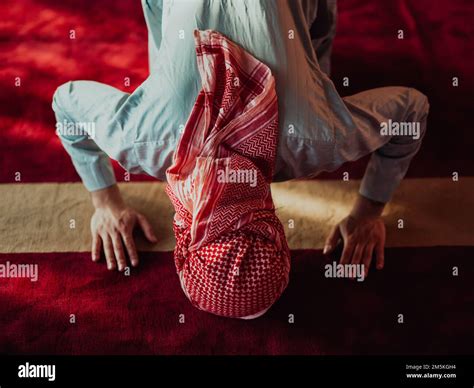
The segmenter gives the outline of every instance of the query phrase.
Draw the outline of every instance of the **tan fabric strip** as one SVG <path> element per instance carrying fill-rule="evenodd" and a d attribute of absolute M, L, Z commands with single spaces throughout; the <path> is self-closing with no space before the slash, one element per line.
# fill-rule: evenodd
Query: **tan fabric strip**
<path fill-rule="evenodd" d="M 89 222 L 93 211 L 88 194 L 80 183 L 48 183 L 44 184 L 0 184 L 0 253 L 45 252 L 78 252 L 90 250 Z M 394 198 L 385 211 L 387 230 L 387 246 L 395 247 L 404 246 L 474 245 L 474 178 L 461 178 L 457 183 L 448 178 L 408 179 L 403 181 Z M 327 235 L 334 224 L 347 215 L 355 198 L 359 181 L 293 181 L 272 185 L 277 213 L 285 227 L 290 249 L 321 249 Z M 145 182 L 137 183 L 120 183 L 121 190 L 127 202 L 148 216 L 160 240 L 155 246 L 146 243 L 143 237 L 138 237 L 137 244 L 142 251 L 170 251 L 175 247 L 172 226 L 173 209 L 164 191 L 164 183 Z"/>

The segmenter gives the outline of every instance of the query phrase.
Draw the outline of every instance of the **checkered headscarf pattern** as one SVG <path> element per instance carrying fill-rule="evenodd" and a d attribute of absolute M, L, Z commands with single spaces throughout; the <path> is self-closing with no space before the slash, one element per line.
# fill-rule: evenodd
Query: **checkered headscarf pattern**
<path fill-rule="evenodd" d="M 244 317 L 263 311 L 276 301 L 287 285 L 290 266 L 290 256 L 282 225 L 276 216 L 270 189 L 278 137 L 278 108 L 274 80 L 269 68 L 217 31 L 195 31 L 197 61 L 202 80 L 202 89 L 183 131 L 172 165 L 167 171 L 167 192 L 175 208 L 174 230 L 176 238 L 175 261 L 178 272 L 182 272 L 185 288 L 192 303 L 198 308 L 219 315 L 231 317 Z M 245 172 L 256 178 L 251 182 L 242 180 L 233 181 L 218 179 L 224 171 Z"/>

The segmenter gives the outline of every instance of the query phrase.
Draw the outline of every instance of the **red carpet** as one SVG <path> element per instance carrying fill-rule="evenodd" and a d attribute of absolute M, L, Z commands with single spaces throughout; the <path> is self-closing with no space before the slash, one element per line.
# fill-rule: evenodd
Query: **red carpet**
<path fill-rule="evenodd" d="M 324 265 L 332 260 L 314 251 L 293 251 L 293 266 L 289 287 L 280 300 L 266 316 L 254 321 L 231 320 L 203 313 L 193 308 L 182 293 L 170 254 L 149 254 L 144 258 L 142 267 L 129 277 L 106 271 L 105 266 L 92 263 L 87 254 L 0 255 L 0 263 L 39 263 L 39 282 L 17 279 L 0 282 L 1 303 L 0 348 L 3 353 L 54 354 L 441 354 L 470 354 L 474 346 L 472 331 L 474 324 L 472 281 L 474 270 L 471 261 L 474 248 L 387 249 L 386 268 L 383 272 L 372 272 L 364 283 L 324 278 Z M 459 267 L 459 277 L 452 276 L 452 266 Z M 76 314 L 76 324 L 69 324 L 69 314 Z M 404 314 L 404 324 L 397 323 L 398 314 Z M 294 324 L 288 323 L 288 314 L 294 314 Z M 179 314 L 184 314 L 185 322 L 179 324 Z"/>

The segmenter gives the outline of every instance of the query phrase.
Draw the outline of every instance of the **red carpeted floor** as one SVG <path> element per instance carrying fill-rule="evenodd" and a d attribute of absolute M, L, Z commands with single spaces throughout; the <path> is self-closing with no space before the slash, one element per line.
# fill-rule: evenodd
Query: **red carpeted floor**
<path fill-rule="evenodd" d="M 0 262 L 23 263 L 39 263 L 39 280 L 16 279 L 0 282 L 0 292 L 2 296 L 0 348 L 3 353 L 54 354 L 442 354 L 469 354 L 474 347 L 472 332 L 474 325 L 472 282 L 474 268 L 471 264 L 474 248 L 435 247 L 414 249 L 388 249 L 386 255 L 386 270 L 370 274 L 364 283 L 324 278 L 324 265 L 333 260 L 313 251 L 293 251 L 293 267 L 289 287 L 280 300 L 265 317 L 254 321 L 231 320 L 200 312 L 191 306 L 181 291 L 170 254 L 149 254 L 144 256 L 141 268 L 127 277 L 122 274 L 106 272 L 105 267 L 91 262 L 87 254 L 42 254 L 0 255 Z M 459 267 L 459 276 L 452 276 L 454 266 Z M 398 314 L 404 314 L 404 323 L 398 323 Z M 75 314 L 76 323 L 70 324 L 70 314 Z M 290 314 L 294 315 L 294 323 L 289 323 Z M 180 314 L 184 314 L 184 323 L 180 323 Z"/>
<path fill-rule="evenodd" d="M 0 254 L 0 262 L 38 263 L 40 281 L 33 283 L 25 279 L 0 280 L 0 352 L 11 354 L 385 354 L 468 354 L 474 347 L 472 329 L 474 325 L 472 284 L 474 247 L 434 247 L 434 248 L 387 249 L 385 271 L 371 274 L 364 284 L 323 278 L 324 259 L 318 251 L 294 251 L 290 286 L 276 306 L 264 318 L 250 322 L 223 319 L 199 312 L 191 307 L 180 290 L 170 254 L 145 254 L 143 266 L 128 278 L 91 263 L 86 253 Z M 0 3 L 0 119 L 0 183 L 14 182 L 15 172 L 21 172 L 22 182 L 57 182 L 78 181 L 78 177 L 54 133 L 54 118 L 49 104 L 57 85 L 72 79 L 94 79 L 132 92 L 147 76 L 147 55 L 146 32 L 139 1 L 45 0 L 8 0 Z M 408 174 L 413 177 L 433 176 L 450 177 L 453 171 L 472 176 L 474 172 L 471 119 L 473 80 L 471 74 L 474 63 L 472 44 L 474 6 L 470 0 L 395 0 L 391 1 L 339 0 L 339 29 L 333 56 L 333 78 L 341 94 L 347 95 L 369 88 L 396 84 L 416 87 L 429 96 L 431 107 L 428 135 Z M 343 168 L 353 172 L 352 177 L 361 177 L 364 165 L 362 161 Z M 399 28 L 405 31 L 405 40 L 394 39 Z M 343 89 L 341 80 L 350 76 L 350 87 Z M 123 77 L 131 77 L 132 86 L 123 87 Z M 323 175 L 324 179 L 340 177 L 340 172 Z M 459 266 L 459 277 L 452 276 L 452 266 Z M 69 40 L 70 29 L 76 29 L 76 40 Z M 452 77 L 459 77 L 459 87 L 452 87 Z M 397 323 L 397 314 L 404 314 L 405 323 Z M 76 324 L 69 323 L 69 314 L 76 314 Z M 288 323 L 288 314 L 294 314 L 295 323 Z M 16 76 L 21 78 L 21 87 L 15 86 Z M 184 314 L 185 323 L 179 323 L 179 314 Z"/>

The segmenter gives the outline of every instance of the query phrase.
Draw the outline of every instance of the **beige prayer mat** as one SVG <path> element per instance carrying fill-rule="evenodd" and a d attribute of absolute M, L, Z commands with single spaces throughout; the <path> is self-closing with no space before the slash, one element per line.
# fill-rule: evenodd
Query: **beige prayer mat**
<path fill-rule="evenodd" d="M 91 242 L 89 224 L 93 209 L 87 192 L 80 183 L 51 183 L 23 184 L 0 184 L 0 253 L 43 252 L 74 252 L 89 251 Z M 462 178 L 456 182 L 448 178 L 405 179 L 384 212 L 387 228 L 387 247 L 452 245 L 474 245 L 474 178 Z M 348 214 L 357 193 L 358 181 L 315 181 L 294 181 L 272 184 L 272 190 L 277 213 L 285 228 L 288 241 L 291 249 L 321 249 L 327 235 L 334 224 Z M 126 201 L 133 207 L 146 214 L 152 223 L 160 242 L 153 246 L 145 242 L 143 237 L 138 238 L 139 249 L 146 251 L 171 251 L 174 247 L 172 224 L 173 209 L 164 191 L 164 183 L 155 182 L 120 183 L 120 188 Z"/>

